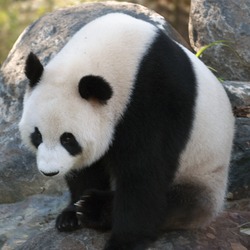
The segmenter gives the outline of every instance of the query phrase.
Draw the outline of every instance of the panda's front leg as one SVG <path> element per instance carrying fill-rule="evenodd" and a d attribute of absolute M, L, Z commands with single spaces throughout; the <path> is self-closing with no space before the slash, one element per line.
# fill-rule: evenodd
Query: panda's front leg
<path fill-rule="evenodd" d="M 79 201 L 75 203 L 76 209 L 77 218 L 81 225 L 85 227 L 103 231 L 110 230 L 112 226 L 112 212 L 114 192 L 112 191 L 91 190 L 87 190 L 84 194 Z"/>
<path fill-rule="evenodd" d="M 60 231 L 73 231 L 78 229 L 83 226 L 76 213 L 77 212 L 76 208 L 75 203 L 79 201 L 82 196 L 89 190 L 100 190 L 104 191 L 110 189 L 110 179 L 108 173 L 103 165 L 100 161 L 87 168 L 75 171 L 70 172 L 66 177 L 66 181 L 68 185 L 70 192 L 71 197 L 69 205 L 59 214 L 56 220 L 56 228 Z"/>
<path fill-rule="evenodd" d="M 69 204 L 58 216 L 56 220 L 56 228 L 60 231 L 65 231 L 67 232 L 76 230 L 82 227 L 76 215 L 76 210 L 74 205 L 73 204 Z"/>
<path fill-rule="evenodd" d="M 160 179 L 161 177 L 157 180 L 156 176 L 148 175 L 145 171 L 135 175 L 131 174 L 128 176 L 122 176 L 122 178 L 117 180 L 117 185 L 114 198 L 113 207 L 112 230 L 111 236 L 104 249 L 107 250 L 145 250 L 152 242 L 156 240 L 159 234 L 166 215 L 166 201 L 163 183 Z"/>

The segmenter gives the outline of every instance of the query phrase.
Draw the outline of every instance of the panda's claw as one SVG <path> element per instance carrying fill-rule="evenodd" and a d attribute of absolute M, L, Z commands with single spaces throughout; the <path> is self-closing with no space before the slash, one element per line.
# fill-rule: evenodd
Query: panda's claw
<path fill-rule="evenodd" d="M 76 206 L 78 208 L 82 208 L 83 207 L 83 203 L 85 203 L 87 198 L 92 197 L 89 195 L 84 195 L 86 196 L 82 196 L 80 200 L 75 203 L 74 202 L 74 206 Z"/>
<path fill-rule="evenodd" d="M 76 212 L 77 216 L 82 216 L 84 214 L 81 212 Z"/>
<path fill-rule="evenodd" d="M 82 207 L 82 201 L 81 200 L 77 201 L 75 204 L 74 202 L 74 206 L 79 207 L 79 208 Z"/>
<path fill-rule="evenodd" d="M 90 194 L 86 194 L 82 196 L 81 195 L 81 199 L 83 199 L 91 197 L 91 195 Z"/>

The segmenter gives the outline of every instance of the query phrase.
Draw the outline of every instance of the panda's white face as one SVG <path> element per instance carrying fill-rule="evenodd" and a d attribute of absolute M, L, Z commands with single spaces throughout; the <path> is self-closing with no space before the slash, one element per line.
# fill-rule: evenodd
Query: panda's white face
<path fill-rule="evenodd" d="M 64 174 L 71 169 L 90 165 L 92 162 L 101 157 L 110 144 L 112 137 L 114 123 L 112 121 L 113 117 L 108 115 L 108 106 L 104 104 L 100 104 L 94 100 L 89 101 L 85 100 L 77 93 L 77 88 L 75 94 L 68 92 L 60 91 L 60 95 L 55 94 L 58 90 L 43 82 L 44 76 L 41 81 L 25 98 L 25 105 L 22 118 L 19 125 L 23 141 L 33 150 L 37 153 L 37 161 L 38 169 L 46 175 L 58 174 Z"/>
<path fill-rule="evenodd" d="M 64 174 L 73 169 L 90 165 L 101 157 L 108 149 L 112 141 L 116 125 L 124 112 L 129 102 L 138 68 L 143 57 L 157 34 L 157 29 L 151 24 L 120 13 L 116 13 L 103 16 L 91 22 L 78 31 L 65 46 L 49 63 L 44 69 L 38 58 L 32 52 L 27 59 L 25 71 L 30 83 L 30 87 L 25 96 L 22 118 L 19 125 L 23 142 L 37 153 L 37 161 L 38 169 L 46 175 Z"/>

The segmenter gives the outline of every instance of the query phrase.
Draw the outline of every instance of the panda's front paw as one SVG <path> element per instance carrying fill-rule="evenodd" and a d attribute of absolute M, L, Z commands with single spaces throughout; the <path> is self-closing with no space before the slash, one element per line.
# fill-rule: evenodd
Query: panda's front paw
<path fill-rule="evenodd" d="M 76 215 L 76 213 L 75 209 L 72 209 L 72 206 L 69 207 L 63 210 L 61 214 L 59 214 L 56 220 L 56 228 L 60 231 L 73 231 L 78 229 L 81 228 L 81 225 Z"/>
<path fill-rule="evenodd" d="M 75 203 L 77 217 L 81 224 L 86 227 L 104 231 L 107 230 L 111 229 L 112 204 L 113 196 L 113 192 L 108 191 L 88 190 L 90 191 L 86 191 L 79 201 Z"/>

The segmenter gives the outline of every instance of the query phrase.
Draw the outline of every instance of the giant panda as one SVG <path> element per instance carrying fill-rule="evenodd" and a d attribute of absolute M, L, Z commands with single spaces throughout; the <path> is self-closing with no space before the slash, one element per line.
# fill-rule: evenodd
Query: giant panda
<path fill-rule="evenodd" d="M 65 176 L 71 195 L 69 205 L 57 216 L 56 227 L 59 231 L 70 231 L 85 227 L 101 230 L 112 230 L 111 235 L 104 248 L 105 250 L 126 249 L 146 249 L 165 230 L 198 228 L 208 225 L 222 209 L 227 185 L 228 169 L 234 131 L 234 121 L 229 100 L 222 86 L 208 68 L 188 50 L 170 38 L 159 28 L 150 23 L 122 13 L 109 13 L 94 20 L 82 27 L 53 59 L 44 67 L 36 55 L 31 52 L 26 59 L 25 71 L 29 84 L 24 98 L 23 111 L 19 127 L 23 142 L 36 153 L 38 170 L 45 176 Z"/>

